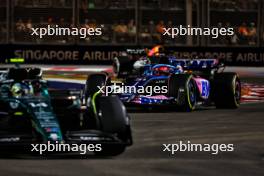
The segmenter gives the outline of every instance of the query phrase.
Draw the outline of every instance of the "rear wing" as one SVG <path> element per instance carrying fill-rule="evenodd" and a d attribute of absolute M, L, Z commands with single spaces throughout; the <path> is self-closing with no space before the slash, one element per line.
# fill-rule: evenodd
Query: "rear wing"
<path fill-rule="evenodd" d="M 127 49 L 126 52 L 127 54 L 134 55 L 146 55 L 146 50 L 144 49 Z"/>
<path fill-rule="evenodd" d="M 146 48 L 145 49 L 141 48 L 137 48 L 127 49 L 126 52 L 127 54 L 134 55 L 149 56 L 149 57 L 152 56 L 159 55 L 159 53 L 164 53 L 164 47 L 160 45 L 158 45 L 154 46 L 154 47 L 150 49 Z"/>
<path fill-rule="evenodd" d="M 204 70 L 218 68 L 223 66 L 223 64 L 217 59 L 172 59 L 171 61 L 173 65 L 181 65 L 184 69 L 191 70 Z"/>

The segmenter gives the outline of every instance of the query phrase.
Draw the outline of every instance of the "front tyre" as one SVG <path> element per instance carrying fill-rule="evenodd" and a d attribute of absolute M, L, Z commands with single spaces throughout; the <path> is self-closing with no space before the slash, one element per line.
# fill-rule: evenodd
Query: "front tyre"
<path fill-rule="evenodd" d="M 175 74 L 177 75 L 173 75 L 170 77 L 168 82 L 169 84 L 168 88 L 169 88 L 168 92 L 168 96 L 171 97 L 175 97 L 175 98 L 180 109 L 180 110 L 189 112 L 194 110 L 196 105 L 196 98 L 197 93 L 196 92 L 196 87 L 194 79 L 193 81 L 193 76 L 189 74 Z"/>
<path fill-rule="evenodd" d="M 112 134 L 118 139 L 115 144 L 106 144 L 102 145 L 102 150 L 94 153 L 97 155 L 104 156 L 115 156 L 120 154 L 124 152 L 126 147 L 127 146 L 132 145 L 132 137 L 130 123 L 130 119 L 123 104 L 120 99 L 116 96 L 112 96 L 106 97 L 107 96 L 98 97 L 96 101 L 96 107 L 98 114 L 98 118 L 100 123 L 100 127 L 99 130 L 104 132 L 107 133 Z"/>

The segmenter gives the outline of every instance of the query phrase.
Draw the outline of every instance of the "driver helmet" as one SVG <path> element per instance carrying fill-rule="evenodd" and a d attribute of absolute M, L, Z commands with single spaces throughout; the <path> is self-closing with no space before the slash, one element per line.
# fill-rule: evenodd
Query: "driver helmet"
<path fill-rule="evenodd" d="M 11 88 L 11 90 L 12 96 L 17 97 L 18 97 L 22 96 L 23 90 L 22 89 L 22 85 L 19 83 L 15 83 Z"/>
<path fill-rule="evenodd" d="M 176 67 L 177 73 L 183 73 L 184 72 L 182 66 L 179 64 L 177 64 Z"/>

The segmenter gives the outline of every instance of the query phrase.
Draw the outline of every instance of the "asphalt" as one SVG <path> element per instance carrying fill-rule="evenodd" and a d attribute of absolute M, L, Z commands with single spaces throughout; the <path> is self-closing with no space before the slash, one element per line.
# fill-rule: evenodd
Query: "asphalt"
<path fill-rule="evenodd" d="M 264 175 L 264 103 L 254 103 L 252 104 L 243 104 L 239 109 L 233 110 L 228 110 L 209 108 L 201 108 L 191 113 L 177 112 L 171 109 L 130 109 L 129 111 L 132 121 L 134 144 L 125 151 L 122 155 L 112 158 L 96 158 L 92 156 L 64 155 L 48 157 L 40 156 L 16 156 L 0 157 L 0 176 L 87 176 L 85 175 L 94 176 L 138 176 L 142 175 L 147 176 L 187 176 L 191 175 L 200 176 L 247 176 Z M 168 152 L 163 152 L 163 144 L 176 143 L 180 141 L 188 141 L 199 144 L 234 144 L 234 151 L 226 152 L 221 152 L 216 155 L 206 152 L 177 152 L 173 155 Z M 242 81 L 256 82 L 260 84 L 264 83 L 264 78 L 246 77 Z"/>

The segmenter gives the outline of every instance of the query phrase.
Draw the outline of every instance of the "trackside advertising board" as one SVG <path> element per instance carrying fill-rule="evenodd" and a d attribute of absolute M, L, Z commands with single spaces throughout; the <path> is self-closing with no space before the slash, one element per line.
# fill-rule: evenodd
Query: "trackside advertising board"
<path fill-rule="evenodd" d="M 77 64 L 92 65 L 96 64 L 101 65 L 107 65 L 112 63 L 111 60 L 115 57 L 120 55 L 129 48 L 145 48 L 141 46 L 104 46 L 70 45 L 0 45 L 0 62 L 4 63 L 6 59 L 13 58 L 25 58 L 25 63 L 30 64 Z M 242 47 L 178 47 L 168 47 L 169 50 L 173 52 L 176 57 L 181 58 L 195 58 L 196 56 L 199 58 L 217 58 L 223 60 L 227 65 L 234 66 L 264 66 L 264 48 Z"/>

